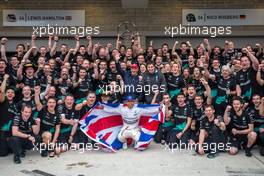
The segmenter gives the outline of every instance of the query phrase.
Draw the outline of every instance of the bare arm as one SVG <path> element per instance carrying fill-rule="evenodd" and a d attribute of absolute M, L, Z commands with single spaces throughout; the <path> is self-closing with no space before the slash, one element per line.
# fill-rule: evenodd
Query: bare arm
<path fill-rule="evenodd" d="M 205 79 L 202 78 L 201 81 L 204 86 L 206 90 L 205 95 L 206 93 L 207 98 L 206 102 L 208 105 L 212 103 L 211 89 L 208 83 Z"/>
<path fill-rule="evenodd" d="M 121 43 L 120 38 L 120 34 L 117 35 L 116 45 L 116 49 L 118 49 L 119 51 Z"/>
<path fill-rule="evenodd" d="M 8 40 L 6 39 L 8 38 L 2 38 L 1 41 L 1 59 L 5 60 L 6 62 L 7 64 L 8 62 L 6 55 L 6 44 Z"/>
<path fill-rule="evenodd" d="M 261 69 L 263 68 L 260 68 L 264 66 L 264 65 L 260 64 L 258 70 L 257 74 L 256 75 L 256 79 L 259 85 L 263 86 L 264 84 L 264 80 L 262 79 L 261 78 Z"/>
<path fill-rule="evenodd" d="M 193 55 L 194 57 L 194 50 L 190 42 L 188 41 L 186 42 L 188 46 L 190 51 L 190 55 Z"/>
<path fill-rule="evenodd" d="M 52 48 L 52 41 L 53 35 L 49 35 L 48 44 L 48 49 L 51 50 Z"/>
<path fill-rule="evenodd" d="M 224 113 L 224 121 L 225 125 L 228 125 L 229 124 L 231 120 L 230 115 L 231 106 L 227 106 Z"/>
<path fill-rule="evenodd" d="M 58 41 L 59 40 L 58 36 L 54 36 L 54 41 L 53 45 L 50 50 L 50 56 L 53 57 L 55 55 Z"/>
<path fill-rule="evenodd" d="M 206 45 L 206 47 L 209 57 L 211 53 L 211 47 L 208 39 L 205 39 L 203 40 Z"/>
<path fill-rule="evenodd" d="M 86 38 L 88 42 L 87 51 L 88 55 L 92 55 L 93 47 L 92 43 L 92 39 L 91 36 L 87 36 L 87 38 Z"/>
<path fill-rule="evenodd" d="M 262 116 L 264 116 L 264 97 L 262 97 L 260 106 L 259 110 L 259 114 Z"/>
<path fill-rule="evenodd" d="M 257 50 L 256 57 L 259 57 L 261 55 L 262 51 L 263 50 L 261 45 L 260 44 L 256 44 Z"/>
<path fill-rule="evenodd" d="M 152 99 L 151 104 L 156 104 L 156 100 L 159 93 L 158 89 L 157 91 L 154 92 L 154 95 Z"/>
<path fill-rule="evenodd" d="M 40 99 L 40 93 L 41 89 L 40 91 L 40 86 L 36 86 L 34 89 L 35 93 L 34 98 L 36 106 L 37 111 L 40 111 L 42 108 L 43 107 L 41 102 Z"/>
<path fill-rule="evenodd" d="M 57 141 L 58 136 L 59 138 L 60 128 L 60 124 L 58 125 L 56 125 L 55 130 L 55 132 L 52 142 L 53 143 L 55 144 Z"/>
<path fill-rule="evenodd" d="M 63 66 L 66 62 L 69 62 L 69 59 L 72 52 L 73 54 L 75 50 L 74 49 L 70 49 L 66 55 L 62 63 Z"/>
<path fill-rule="evenodd" d="M 75 110 L 79 111 L 79 110 L 83 109 L 81 108 L 87 104 L 87 101 L 85 99 L 83 102 L 78 104 L 75 106 Z"/>
<path fill-rule="evenodd" d="M 241 89 L 239 85 L 236 85 L 236 90 L 237 96 L 241 96 Z"/>
<path fill-rule="evenodd" d="M 19 127 L 17 126 L 12 126 L 12 135 L 15 136 L 26 139 L 31 135 L 27 134 L 26 134 L 19 131 Z"/>
<path fill-rule="evenodd" d="M 187 117 L 187 123 L 184 128 L 182 132 L 183 134 L 185 132 L 190 128 L 192 119 L 191 117 Z"/>
<path fill-rule="evenodd" d="M 200 129 L 199 137 L 199 141 L 198 144 L 199 142 L 199 147 L 202 147 L 205 139 L 205 129 Z"/>
<path fill-rule="evenodd" d="M 252 124 L 247 125 L 249 126 L 249 128 L 244 130 L 237 130 L 237 134 L 248 134 L 254 130 L 254 125 Z"/>
<path fill-rule="evenodd" d="M 248 56 L 252 62 L 252 66 L 254 70 L 258 70 L 259 63 L 257 58 L 250 52 L 249 53 L 248 49 L 244 48 L 241 50 L 245 50 Z"/>
<path fill-rule="evenodd" d="M 110 49 L 112 46 L 111 42 L 110 44 L 109 42 L 106 47 L 106 59 L 109 60 L 110 60 Z"/>
<path fill-rule="evenodd" d="M 75 48 L 73 54 L 75 55 L 78 51 L 80 47 L 80 40 L 78 35 L 76 36 L 75 37 L 76 43 Z"/>
<path fill-rule="evenodd" d="M 97 57 L 96 53 L 99 47 L 99 43 L 98 43 L 94 45 L 93 48 L 92 55 L 92 59 L 93 61 L 97 59 Z"/>
<path fill-rule="evenodd" d="M 37 49 L 35 41 L 36 39 L 36 35 L 34 34 L 32 34 L 31 39 L 31 48 L 33 48 L 31 52 L 32 52 L 35 57 L 37 53 L 36 47 Z"/>
<path fill-rule="evenodd" d="M 6 74 L 5 73 L 4 78 L 2 82 L 0 90 L 1 88 L 0 92 L 1 90 L 0 95 L 0 101 L 1 103 L 4 102 L 5 98 L 5 94 L 7 79 L 8 81 L 9 76 L 10 75 Z"/>

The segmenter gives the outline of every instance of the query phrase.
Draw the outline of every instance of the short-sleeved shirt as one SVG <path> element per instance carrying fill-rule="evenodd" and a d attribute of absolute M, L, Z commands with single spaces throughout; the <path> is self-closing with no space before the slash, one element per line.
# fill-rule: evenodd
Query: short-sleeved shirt
<path fill-rule="evenodd" d="M 182 131 L 185 127 L 187 123 L 187 119 L 188 117 L 192 118 L 192 110 L 189 105 L 185 104 L 187 105 L 182 106 L 182 107 L 178 105 L 173 105 L 172 108 L 173 116 L 175 123 L 175 127 L 174 129 Z"/>
<path fill-rule="evenodd" d="M 236 129 L 239 130 L 244 130 L 249 128 L 249 124 L 253 124 L 253 120 L 248 111 L 243 111 L 243 113 L 239 116 L 236 114 L 234 110 L 231 110 L 230 114 L 231 122 L 230 120 L 231 127 Z"/>
<path fill-rule="evenodd" d="M 65 105 L 59 105 L 58 108 L 58 112 L 60 115 L 60 120 L 63 117 L 68 120 L 72 119 L 75 120 L 79 120 L 79 115 L 75 109 L 74 110 L 74 106 L 73 105 L 72 109 L 68 109 Z M 68 130 L 66 129 L 71 129 L 72 127 L 71 125 L 67 124 L 65 124 L 61 123 L 61 132 L 64 131 Z"/>
<path fill-rule="evenodd" d="M 220 116 L 216 116 L 218 117 L 214 117 L 214 119 L 210 121 L 208 118 L 208 117 L 203 118 L 200 122 L 200 129 L 203 129 L 207 131 L 209 135 L 210 135 L 214 126 L 215 126 L 214 121 L 216 119 L 217 119 L 221 122 L 223 122 L 223 118 Z"/>
<path fill-rule="evenodd" d="M 258 132 L 259 128 L 264 128 L 264 117 L 259 114 L 259 110 L 257 109 L 253 106 L 252 106 L 248 108 L 249 113 L 251 117 L 251 119 L 255 120 L 254 121 L 254 126 L 256 132 L 257 130 Z"/>
<path fill-rule="evenodd" d="M 39 117 L 41 121 L 40 126 L 40 130 L 41 132 L 48 131 L 52 133 L 56 132 L 55 131 L 55 126 L 60 124 L 60 118 L 57 112 L 56 113 L 56 110 L 54 114 L 50 113 L 47 109 L 47 107 L 44 107 L 38 114 L 38 119 Z"/>
<path fill-rule="evenodd" d="M 26 121 L 25 122 L 21 116 L 15 116 L 13 122 L 12 126 L 13 124 L 13 126 L 17 126 L 19 131 L 26 134 L 32 134 L 33 132 L 32 126 L 35 125 L 36 125 L 35 120 L 31 117 Z"/>

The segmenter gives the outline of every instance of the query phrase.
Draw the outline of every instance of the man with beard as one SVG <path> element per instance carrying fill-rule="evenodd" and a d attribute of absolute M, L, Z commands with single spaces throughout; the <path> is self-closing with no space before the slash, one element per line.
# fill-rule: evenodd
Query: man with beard
<path fill-rule="evenodd" d="M 64 104 L 58 106 L 58 111 L 60 115 L 61 127 L 60 134 L 58 140 L 60 143 L 65 144 L 70 144 L 72 143 L 75 136 L 78 125 L 79 117 L 78 113 L 75 109 L 74 105 L 74 97 L 71 95 L 69 94 L 65 97 Z"/>
<path fill-rule="evenodd" d="M 222 72 L 221 70 L 222 75 L 220 77 L 212 76 L 211 79 L 217 83 L 217 91 L 215 99 L 215 103 L 216 113 L 219 115 L 223 115 L 226 107 L 230 100 L 230 97 L 235 95 L 237 94 L 236 89 L 236 82 L 234 77 L 231 77 L 231 71 L 229 67 L 230 66 L 223 66 L 222 68 Z"/>
<path fill-rule="evenodd" d="M 21 162 L 20 156 L 21 158 L 25 157 L 25 151 L 27 150 L 31 150 L 39 141 L 39 137 L 37 136 L 39 132 L 40 125 L 40 121 L 35 121 L 32 117 L 31 115 L 32 111 L 30 106 L 25 104 L 21 107 L 21 111 L 20 115 L 16 116 L 13 121 L 12 128 L 12 136 L 10 139 L 10 146 L 14 154 L 14 163 L 18 164 L 22 163 Z"/>
<path fill-rule="evenodd" d="M 200 155 L 204 155 L 206 153 L 210 153 L 206 156 L 209 158 L 213 158 L 216 157 L 217 152 L 219 152 L 219 148 L 218 148 L 220 143 L 224 144 L 225 142 L 225 138 L 223 132 L 226 128 L 224 121 L 223 123 L 223 118 L 219 117 L 216 117 L 214 114 L 215 111 L 213 106 L 211 105 L 206 105 L 205 108 L 205 118 L 203 118 L 200 122 L 200 126 L 198 148 L 198 152 Z"/>
<path fill-rule="evenodd" d="M 193 115 L 192 116 L 192 111 L 191 107 L 187 104 L 185 102 L 185 98 L 184 94 L 181 93 L 177 95 L 177 104 L 172 106 L 172 109 L 174 121 L 175 122 L 174 127 L 169 133 L 168 136 L 169 136 L 166 142 L 170 147 L 170 148 L 174 148 L 176 144 L 179 144 L 180 142 L 184 144 L 188 144 L 190 137 L 190 128 Z"/>
<path fill-rule="evenodd" d="M 32 47 L 31 49 L 27 51 L 27 52 L 24 56 L 22 60 L 18 69 L 17 74 L 18 80 L 22 82 L 24 85 L 28 85 L 29 86 L 33 89 L 35 86 L 39 85 L 39 81 L 35 76 L 35 69 L 36 69 L 33 63 L 27 63 L 28 61 L 29 56 L 31 52 L 36 48 Z M 25 72 L 25 74 L 22 73 Z"/>
<path fill-rule="evenodd" d="M 38 105 L 40 101 L 39 99 L 39 95 L 35 94 L 33 99 L 33 97 L 31 97 L 31 95 L 32 91 L 30 87 L 28 86 L 24 86 L 22 89 L 22 99 L 16 104 L 18 112 L 18 113 L 21 112 L 21 111 L 23 104 L 26 104 L 30 106 L 31 108 L 31 112 L 32 110 L 31 114 L 34 119 L 37 118 L 38 112 L 40 107 Z M 36 86 L 33 90 L 40 89 L 40 86 Z"/>
<path fill-rule="evenodd" d="M 174 124 L 172 110 L 171 111 L 172 105 L 171 100 L 169 94 L 165 93 L 163 96 L 163 100 L 162 102 L 165 106 L 165 120 L 163 124 L 159 124 L 159 127 L 154 137 L 155 142 L 163 144 L 165 144 L 166 140 L 168 136 L 168 134 L 173 127 Z M 158 91 L 157 93 L 154 95 L 158 94 Z M 155 97 L 157 96 L 153 96 Z"/>
<path fill-rule="evenodd" d="M 254 121 L 254 131 L 257 133 L 258 137 L 256 143 L 259 145 L 260 149 L 260 153 L 263 157 L 264 155 L 264 115 L 261 115 L 260 113 L 260 109 L 264 104 L 264 98 L 261 99 L 260 95 L 256 94 L 252 96 L 252 106 L 249 107 L 248 110 L 251 116 L 251 117 Z"/>
<path fill-rule="evenodd" d="M 7 91 L 6 88 L 6 84 L 7 80 L 9 77 L 9 75 L 5 74 L 4 77 L 4 79 L 1 85 L 0 92 L 0 111 L 2 115 L 2 116 L 0 119 L 0 156 L 7 156 L 9 152 L 8 141 L 11 135 L 11 126 L 13 119 L 16 115 L 18 115 L 16 107 L 14 102 L 15 94 L 14 90 L 11 88 L 7 88 Z"/>
<path fill-rule="evenodd" d="M 89 92 L 87 96 L 87 99 L 80 103 L 75 106 L 75 110 L 78 112 L 79 116 L 79 121 L 96 103 L 96 94 L 93 92 Z M 88 143 L 88 139 L 86 135 L 80 130 L 80 125 L 79 125 L 77 130 L 76 137 L 74 139 L 74 143 L 79 143 L 79 145 L 82 144 L 86 145 Z"/>
<path fill-rule="evenodd" d="M 227 106 L 227 107 L 224 114 L 224 121 L 227 126 L 229 135 L 230 135 L 231 141 L 231 148 L 229 152 L 232 155 L 236 155 L 241 147 L 241 143 L 242 144 L 245 151 L 245 155 L 248 157 L 252 157 L 251 148 L 254 143 L 255 143 L 257 136 L 256 132 L 254 132 L 254 123 L 252 118 L 249 112 L 248 111 L 243 109 L 244 102 L 242 98 L 240 97 L 235 97 L 233 98 L 232 109 L 231 106 Z"/>
<path fill-rule="evenodd" d="M 92 91 L 93 87 L 92 81 L 93 81 L 92 77 L 89 73 L 87 76 L 87 72 L 85 68 L 81 68 L 79 71 L 79 77 L 77 82 L 76 80 L 73 84 L 73 88 L 75 88 L 75 93 L 76 103 L 79 104 L 79 103 L 84 101 L 86 98 L 89 91 Z"/>
<path fill-rule="evenodd" d="M 237 52 L 239 51 L 235 50 L 234 42 L 230 41 L 225 41 L 225 45 L 224 50 L 222 54 L 222 60 L 219 61 L 221 61 L 221 65 L 225 65 L 231 62 L 232 62 L 233 59 L 237 57 L 239 53 Z"/>
<path fill-rule="evenodd" d="M 56 92 L 56 96 L 57 95 L 59 99 L 63 100 L 65 95 L 69 93 L 70 93 L 71 89 L 73 84 L 69 74 L 69 70 L 65 67 L 62 67 L 60 75 L 60 78 L 55 81 L 55 84 L 57 88 Z"/>
<path fill-rule="evenodd" d="M 158 89 L 160 93 L 157 97 L 157 100 L 155 101 L 159 102 L 162 100 L 162 96 L 166 91 L 166 82 L 164 76 L 161 72 L 156 69 L 153 62 L 149 62 L 147 65 L 147 73 L 144 74 L 142 82 L 142 88 L 146 91 L 142 91 L 141 96 L 139 99 L 140 100 L 144 99 L 147 104 L 151 104 L 153 97 L 154 96 L 153 89 Z M 146 90 L 147 89 L 149 90 Z"/>
<path fill-rule="evenodd" d="M 256 86 L 257 88 L 256 75 L 256 71 L 258 70 L 259 64 L 258 60 L 257 59 L 248 49 L 244 48 L 241 50 L 248 55 L 246 56 L 242 56 L 241 59 L 241 63 L 242 69 L 237 73 L 236 78 L 236 88 L 237 94 L 238 96 L 242 96 L 245 101 L 248 102 L 251 98 L 252 95 L 255 91 Z M 251 65 L 252 62 L 252 67 Z"/>

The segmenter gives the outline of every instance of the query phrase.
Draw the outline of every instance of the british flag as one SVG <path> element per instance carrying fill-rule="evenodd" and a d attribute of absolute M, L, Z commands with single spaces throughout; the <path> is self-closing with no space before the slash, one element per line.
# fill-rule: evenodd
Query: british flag
<path fill-rule="evenodd" d="M 123 143 L 119 141 L 117 137 L 119 132 L 123 125 L 123 121 L 121 115 L 111 112 L 106 112 L 102 107 L 101 103 L 98 102 L 93 108 L 82 117 L 80 121 L 81 127 L 80 129 L 92 140 L 100 144 L 104 150 L 115 152 L 123 147 Z M 144 150 L 148 147 L 152 140 L 158 128 L 159 124 L 164 122 L 164 114 L 165 108 L 163 107 L 157 114 L 153 115 L 148 114 L 144 114 L 144 116 L 140 116 L 139 122 L 139 126 L 141 130 L 139 140 L 134 147 L 135 149 L 140 150 Z M 140 105 L 140 104 L 136 107 L 143 108 L 160 108 L 160 105 Z M 119 104 L 102 104 L 110 108 L 115 108 L 119 106 Z"/>

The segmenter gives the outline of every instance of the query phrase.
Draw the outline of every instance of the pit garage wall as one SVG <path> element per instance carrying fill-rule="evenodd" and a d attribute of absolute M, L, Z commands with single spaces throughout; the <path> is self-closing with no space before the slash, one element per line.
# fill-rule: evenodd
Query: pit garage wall
<path fill-rule="evenodd" d="M 130 21 L 135 23 L 141 35 L 141 40 L 144 47 L 150 40 L 154 40 L 154 46 L 158 48 L 165 40 L 171 47 L 175 40 L 186 40 L 186 38 L 170 38 L 164 35 L 164 26 L 178 26 L 181 22 L 181 10 L 187 8 L 264 8 L 264 1 L 262 0 L 243 1 L 239 0 L 149 0 L 148 9 L 123 9 L 122 7 L 121 0 L 0 0 L 0 37 L 5 36 L 9 38 L 9 42 L 8 51 L 14 51 L 16 43 L 22 43 L 26 40 L 30 41 L 29 37 L 33 31 L 31 27 L 3 27 L 2 22 L 2 9 L 30 9 L 34 10 L 41 9 L 77 10 L 85 9 L 85 20 L 86 26 L 99 26 L 101 32 L 99 36 L 94 39 L 105 45 L 108 41 L 115 44 L 115 38 L 117 31 L 117 26 L 124 21 Z M 224 37 L 219 37 L 210 39 L 212 45 L 216 44 L 222 46 L 225 40 L 231 40 L 235 41 L 237 47 L 241 47 L 246 43 L 253 44 L 257 42 L 264 44 L 264 19 L 263 22 L 263 26 L 240 26 L 232 27 L 232 36 Z M 195 47 L 203 37 L 188 37 L 188 41 L 190 39 Z M 66 38 L 60 39 L 60 44 L 64 43 L 68 44 L 74 48 L 74 44 Z M 37 46 L 47 44 L 46 39 L 38 39 Z M 82 40 L 81 43 L 86 44 Z"/>

